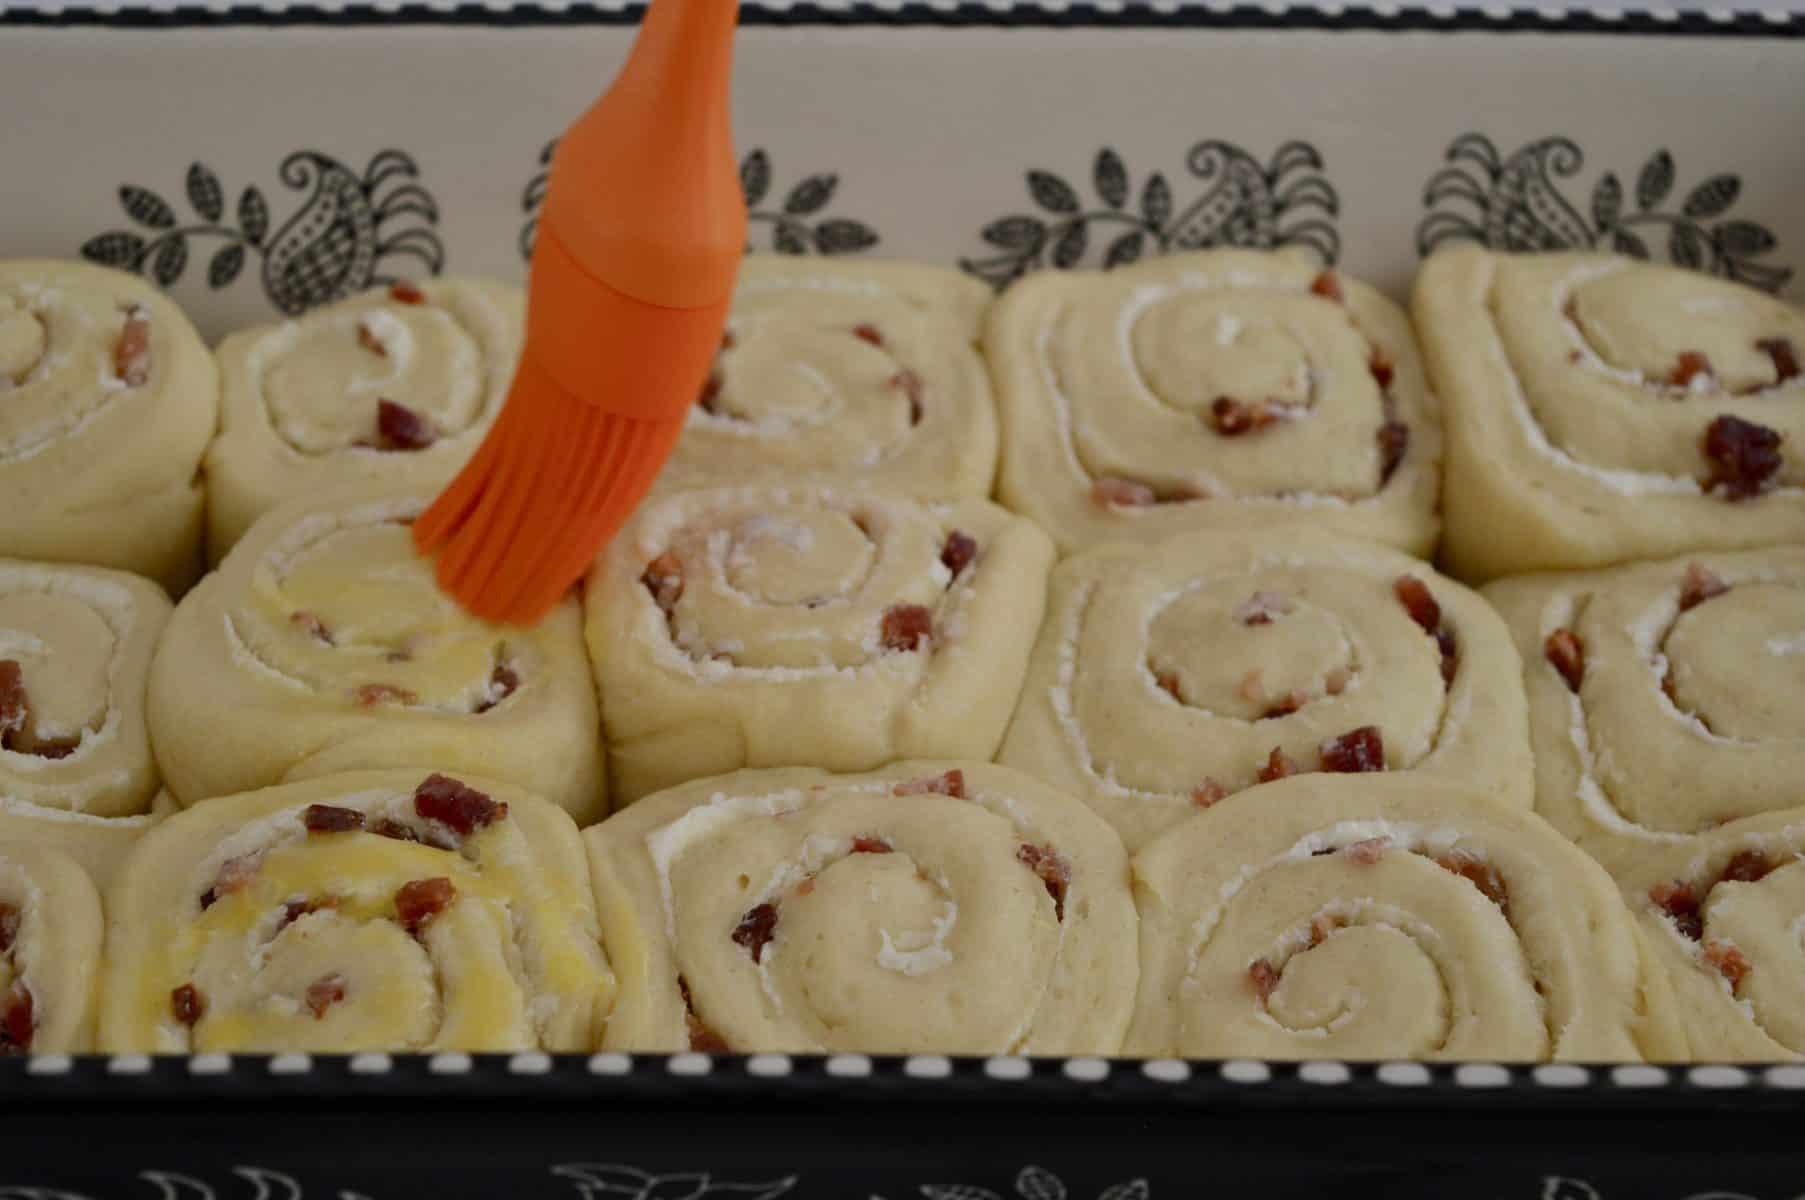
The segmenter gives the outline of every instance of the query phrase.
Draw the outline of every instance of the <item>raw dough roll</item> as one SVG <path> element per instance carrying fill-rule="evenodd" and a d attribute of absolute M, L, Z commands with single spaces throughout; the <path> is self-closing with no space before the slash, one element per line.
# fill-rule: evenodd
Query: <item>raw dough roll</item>
<path fill-rule="evenodd" d="M 200 573 L 203 496 L 197 470 L 217 420 L 219 384 L 214 361 L 185 315 L 171 302 L 138 276 L 83 264 L 33 260 L 0 261 L 0 512 L 0 555 L 111 566 L 151 577 L 178 594 Z"/>
<path fill-rule="evenodd" d="M 1418 775 L 1340 777 L 1316 774 L 1296 777 L 1244 792 L 1174 828 L 1138 854 L 1133 864 L 1141 923 L 1142 981 L 1128 1053 L 1204 1057 L 1618 1061 L 1682 1056 L 1684 1045 L 1663 978 L 1646 964 L 1635 926 L 1607 875 L 1538 817 L 1470 789 Z"/>
<path fill-rule="evenodd" d="M 1039 618 L 1053 552 L 1046 537 L 1030 523 L 980 499 L 933 507 L 891 493 L 795 486 L 680 493 L 650 504 L 613 544 L 590 579 L 587 635 L 601 690 L 614 796 L 624 804 L 663 787 L 744 767 L 808 765 L 843 771 L 870 769 L 899 758 L 936 756 L 990 759 L 1014 707 Z"/>
<path fill-rule="evenodd" d="M 1669 847 L 1675 854 L 1701 853 L 1720 836 L 1736 837 L 1746 822 L 1777 813 L 1805 823 L 1805 722 L 1798 705 L 1805 694 L 1805 548 L 1704 555 L 1619 569 L 1499 581 L 1485 591 L 1508 622 L 1522 652 L 1537 770 L 1537 807 L 1553 824 L 1621 879 L 1637 878 L 1650 855 Z"/>
<path fill-rule="evenodd" d="M 10 843 L 29 854 L 40 850 L 66 856 L 87 872 L 96 887 L 104 893 L 127 854 L 151 826 L 178 809 L 168 791 L 161 791 L 147 812 L 129 816 L 108 817 L 41 806 L 0 793 L 0 842 Z"/>
<path fill-rule="evenodd" d="M 1138 954 L 1126 855 L 1111 829 L 1081 804 L 1013 771 L 982 764 L 913 761 L 861 776 L 835 776 L 813 769 L 752 771 L 696 782 L 650 797 L 586 833 L 607 940 L 621 986 L 604 1044 L 610 1048 L 664 1052 L 677 1050 L 1065 1055 L 1113 1053 L 1119 1048 L 1134 998 Z"/>
<path fill-rule="evenodd" d="M 1805 539 L 1805 464 L 1796 449 L 1805 432 L 1805 385 L 1798 378 L 1805 349 L 1805 314 L 1754 289 L 1697 273 L 1610 256 L 1575 254 L 1511 256 L 1464 248 L 1438 254 L 1425 265 L 1415 289 L 1414 313 L 1435 383 L 1445 399 L 1449 432 L 1445 554 L 1457 574 L 1474 579 L 1548 568 L 1590 567 L 1699 549 L 1726 549 Z"/>
<path fill-rule="evenodd" d="M 95 885 L 75 860 L 42 846 L 0 841 L 0 1055 L 90 1052 L 93 1048 L 96 990 L 102 947 L 102 907 Z"/>
<path fill-rule="evenodd" d="M 348 485 L 379 483 L 431 492 L 449 481 L 477 447 L 505 398 L 523 339 L 524 301 L 519 289 L 479 279 L 441 280 L 372 291 L 278 324 L 242 331 L 224 339 L 219 349 L 223 388 L 222 433 L 207 452 L 210 556 L 216 563 L 261 515 L 287 500 L 338 492 Z"/>
<path fill-rule="evenodd" d="M 1469 783 L 1506 802 L 1528 807 L 1532 797 L 1532 769 L 1520 665 L 1506 629 L 1479 597 L 1398 551 L 1299 529 L 1283 536 L 1200 532 L 1149 547 L 1126 543 L 1094 548 L 1060 565 L 1019 708 L 998 759 L 1082 798 L 1113 824 L 1131 851 L 1195 811 L 1285 770 L 1410 770 Z"/>
<path fill-rule="evenodd" d="M 1051 271 L 1031 275 L 1011 288 L 993 309 L 984 343 L 998 390 L 1004 441 L 999 498 L 1052 531 L 1063 552 L 1110 540 L 1154 541 L 1184 530 L 1261 530 L 1300 522 L 1426 554 L 1435 542 L 1440 435 L 1407 318 L 1395 305 L 1364 284 L 1320 270 L 1301 254 L 1218 250 L 1156 259 L 1111 272 Z"/>
<path fill-rule="evenodd" d="M 505 784 L 410 771 L 349 773 L 217 800 L 170 818 L 147 835 L 127 861 L 108 895 L 109 921 L 99 1040 L 106 1052 L 436 1051 L 585 1050 L 597 1044 L 615 985 L 599 944 L 582 843 L 567 813 Z"/>
<path fill-rule="evenodd" d="M 431 563 L 415 555 L 408 526 L 425 505 L 417 495 L 353 491 L 323 502 L 300 500 L 270 512 L 177 608 L 151 673 L 151 732 L 166 781 L 181 804 L 352 769 L 414 765 L 503 778 L 558 803 L 584 823 L 607 811 L 596 698 L 583 650 L 581 612 L 573 595 L 530 630 L 492 625 L 471 617 L 436 586 Z"/>
<path fill-rule="evenodd" d="M 973 346 L 991 293 L 981 282 L 948 269 L 883 262 L 835 262 L 814 258 L 753 255 L 744 264 L 722 352 L 660 484 L 675 487 L 806 480 L 884 485 L 928 500 L 988 496 L 996 469 L 998 428 L 986 369 Z"/>

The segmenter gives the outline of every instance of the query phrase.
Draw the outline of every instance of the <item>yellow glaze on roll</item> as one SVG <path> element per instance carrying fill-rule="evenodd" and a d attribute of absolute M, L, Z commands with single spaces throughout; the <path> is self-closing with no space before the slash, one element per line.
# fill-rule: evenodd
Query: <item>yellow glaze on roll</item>
<path fill-rule="evenodd" d="M 805 769 L 747 772 L 696 782 L 647 798 L 586 833 L 606 937 L 622 986 L 605 1044 L 614 1049 L 661 1052 L 726 1046 L 741 1051 L 1102 1055 L 1118 1050 L 1133 999 L 1136 974 L 1135 923 L 1125 852 L 1109 827 L 1078 802 L 1013 771 L 983 764 L 915 761 L 852 777 Z"/>
<path fill-rule="evenodd" d="M 352 773 L 225 798 L 174 816 L 147 835 L 121 870 L 109 895 L 108 947 L 99 1041 L 107 1052 L 299 1051 L 584 1050 L 597 1044 L 613 993 L 613 976 L 600 949 L 580 838 L 568 814 L 516 788 L 472 777 L 460 781 L 507 807 L 505 813 L 467 834 L 422 815 L 415 794 L 425 776 L 420 770 Z M 453 892 L 445 909 L 409 930 L 401 892 L 427 879 L 448 881 Z M 361 813 L 362 830 L 311 833 L 303 823 L 310 804 Z"/>
<path fill-rule="evenodd" d="M 102 944 L 102 908 L 94 883 L 73 859 L 43 846 L 0 840 L 0 1053 L 71 1054 L 90 1052 L 93 1048 L 96 992 Z"/>
<path fill-rule="evenodd" d="M 0 555 L 117 567 L 153 578 L 178 594 L 194 580 L 201 568 L 202 492 L 197 470 L 218 418 L 219 384 L 214 360 L 184 314 L 150 284 L 134 275 L 84 264 L 36 260 L 0 261 L 0 513 Z"/>

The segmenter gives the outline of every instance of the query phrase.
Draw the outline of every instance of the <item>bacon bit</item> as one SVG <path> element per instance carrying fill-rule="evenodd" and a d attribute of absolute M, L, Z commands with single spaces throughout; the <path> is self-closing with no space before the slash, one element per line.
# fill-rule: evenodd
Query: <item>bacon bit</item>
<path fill-rule="evenodd" d="M 1325 692 L 1330 696 L 1338 696 L 1343 692 L 1351 681 L 1351 672 L 1346 668 L 1338 667 L 1329 671 L 1324 678 L 1324 684 Z"/>
<path fill-rule="evenodd" d="M 436 442 L 438 435 L 429 420 L 409 407 L 381 397 L 378 401 L 377 426 L 379 447 L 386 451 L 411 452 L 426 449 Z"/>
<path fill-rule="evenodd" d="M 1389 388 L 1394 378 L 1394 366 L 1381 348 L 1373 347 L 1369 362 L 1369 371 L 1380 389 Z"/>
<path fill-rule="evenodd" d="M 515 692 L 520 682 L 518 674 L 511 665 L 504 662 L 498 662 L 492 671 L 489 688 L 483 699 L 474 710 L 477 716 L 490 711 Z"/>
<path fill-rule="evenodd" d="M 1758 851 L 1746 850 L 1735 854 L 1726 865 L 1720 881 L 1728 882 L 1749 883 L 1758 882 L 1775 869 L 1775 865 L 1764 855 Z"/>
<path fill-rule="evenodd" d="M 413 797 L 415 811 L 418 816 L 445 824 L 461 835 L 466 837 L 508 816 L 508 805 L 504 802 L 497 802 L 484 793 L 442 774 L 433 773 L 417 787 Z"/>
<path fill-rule="evenodd" d="M 39 741 L 30 752 L 35 757 L 51 760 L 60 760 L 68 757 L 80 748 L 81 740 L 77 738 Z"/>
<path fill-rule="evenodd" d="M 1445 685 L 1452 685 L 1458 670 L 1459 661 L 1457 637 L 1451 629 L 1445 626 L 1437 627 L 1434 635 L 1440 655 L 1440 671 Z"/>
<path fill-rule="evenodd" d="M 1278 747 L 1274 747 L 1265 765 L 1261 767 L 1257 773 L 1259 783 L 1268 783 L 1297 774 L 1298 768 L 1294 761 Z"/>
<path fill-rule="evenodd" d="M 276 933 L 281 932 L 304 916 L 320 911 L 337 909 L 339 901 L 332 896 L 316 900 L 291 900 L 284 904 L 282 915 L 276 927 Z"/>
<path fill-rule="evenodd" d="M 11 750 L 15 739 L 24 730 L 29 714 L 29 697 L 24 685 L 21 664 L 13 660 L 0 660 L 0 748 Z"/>
<path fill-rule="evenodd" d="M 1704 944 L 1703 958 L 1728 981 L 1733 992 L 1738 991 L 1743 981 L 1752 970 L 1753 964 L 1739 949 L 1730 943 L 1714 939 Z"/>
<path fill-rule="evenodd" d="M 359 686 L 355 693 L 355 699 L 360 706 L 371 707 L 386 703 L 409 705 L 417 703 L 418 696 L 410 690 L 393 685 L 381 683 L 371 683 Z"/>
<path fill-rule="evenodd" d="M 175 1020 L 186 1027 L 193 1028 L 204 1015 L 206 1011 L 206 1001 L 192 983 L 181 985 L 171 991 L 171 1009 Z"/>
<path fill-rule="evenodd" d="M 684 592 L 684 579 L 681 561 L 673 551 L 665 551 L 650 562 L 641 576 L 641 583 L 651 592 L 656 604 L 667 617 L 673 613 Z"/>
<path fill-rule="evenodd" d="M 292 624 L 322 643 L 329 646 L 334 644 L 330 630 L 316 614 L 306 611 L 296 611 L 289 617 Z"/>
<path fill-rule="evenodd" d="M 1320 750 L 1322 769 L 1328 772 L 1349 773 L 1382 772 L 1386 767 L 1381 733 L 1376 726 L 1363 726 L 1324 743 Z"/>
<path fill-rule="evenodd" d="M 1249 978 L 1262 1004 L 1266 1004 L 1279 985 L 1281 976 L 1279 970 L 1272 963 L 1265 959 L 1259 959 L 1250 964 L 1248 971 Z"/>
<path fill-rule="evenodd" d="M 923 402 L 924 384 L 919 374 L 912 369 L 904 368 L 890 379 L 889 386 L 903 392 L 910 405 L 910 426 L 918 426 L 923 418 L 925 411 Z"/>
<path fill-rule="evenodd" d="M 678 986 L 685 1007 L 687 1031 L 691 1050 L 695 1052 L 714 1054 L 728 1053 L 730 1049 L 726 1041 L 703 1023 L 696 1012 L 690 990 L 686 980 L 679 975 Z"/>
<path fill-rule="evenodd" d="M 763 903 L 747 911 L 731 935 L 732 941 L 748 949 L 755 964 L 761 962 L 765 946 L 773 940 L 778 919 L 778 910 L 774 904 Z"/>
<path fill-rule="evenodd" d="M 1266 428 L 1282 419 L 1284 406 L 1263 399 L 1247 403 L 1225 396 L 1213 401 L 1210 412 L 1212 426 L 1218 434 L 1229 437 L 1238 436 Z"/>
<path fill-rule="evenodd" d="M 376 335 L 365 321 L 359 323 L 357 335 L 358 345 L 364 350 L 377 356 L 387 358 L 387 347 Z"/>
<path fill-rule="evenodd" d="M 802 880 L 796 887 L 796 894 L 799 896 L 806 896 L 811 894 L 815 889 L 815 880 L 813 875 Z"/>
<path fill-rule="evenodd" d="M 1234 619 L 1244 626 L 1254 626 L 1271 624 L 1276 616 L 1286 615 L 1294 610 L 1289 597 L 1280 592 L 1258 591 L 1234 610 Z"/>
<path fill-rule="evenodd" d="M 1720 490 L 1731 501 L 1746 499 L 1758 495 L 1781 468 L 1783 459 L 1779 449 L 1784 437 L 1773 429 L 1726 414 L 1718 417 L 1708 426 L 1701 444 L 1703 455 L 1711 465 L 1708 490 Z"/>
<path fill-rule="evenodd" d="M 1379 837 L 1357 842 L 1342 848 L 1342 852 L 1354 862 L 1365 865 L 1377 864 L 1391 847 L 1389 838 Z"/>
<path fill-rule="evenodd" d="M 1191 791 L 1190 796 L 1192 803 L 1201 809 L 1207 809 L 1222 801 L 1228 794 L 1224 786 L 1212 777 L 1206 777 L 1201 784 Z"/>
<path fill-rule="evenodd" d="M 1425 632 L 1433 634 L 1441 622 L 1441 611 L 1429 588 L 1422 580 L 1410 575 L 1401 575 L 1394 581 L 1394 592 L 1410 616 Z"/>
<path fill-rule="evenodd" d="M 1344 297 L 1337 276 L 1331 271 L 1325 270 L 1317 275 L 1309 288 L 1312 294 L 1336 303 L 1344 303 Z"/>
<path fill-rule="evenodd" d="M 720 349 L 722 352 L 734 349 L 737 344 L 737 340 L 733 332 L 729 329 L 724 331 L 722 335 Z"/>
<path fill-rule="evenodd" d="M 1023 843 L 1018 849 L 1017 859 L 1040 878 L 1054 902 L 1056 919 L 1063 922 L 1064 905 L 1071 876 L 1070 865 L 1051 845 L 1037 846 Z"/>
<path fill-rule="evenodd" d="M 361 811 L 350 808 L 320 804 L 311 804 L 303 811 L 303 825 L 309 833 L 337 833 L 363 830 L 365 818 Z"/>
<path fill-rule="evenodd" d="M 855 836 L 852 841 L 851 853 L 856 854 L 885 854 L 893 852 L 893 845 L 884 839 L 870 836 Z"/>
<path fill-rule="evenodd" d="M 1567 359 L 1568 363 L 1574 365 L 1580 364 L 1584 358 L 1584 354 L 1579 349 L 1572 349 L 1568 351 Z"/>
<path fill-rule="evenodd" d="M 924 777 L 899 783 L 894 786 L 892 794 L 897 797 L 921 794 L 938 794 L 960 799 L 967 798 L 963 770 L 953 769 L 938 776 Z"/>
<path fill-rule="evenodd" d="M 718 370 L 711 372 L 701 388 L 697 403 L 704 410 L 712 414 L 719 414 L 718 400 L 724 385 L 724 378 Z"/>
<path fill-rule="evenodd" d="M 141 387 L 148 381 L 152 364 L 150 326 L 148 318 L 141 308 L 135 306 L 128 311 L 119 337 L 114 348 L 114 367 L 116 377 L 129 387 Z"/>
<path fill-rule="evenodd" d="M 305 1003 L 316 1019 L 323 1019 L 326 1012 L 332 1005 L 345 999 L 346 993 L 346 982 L 343 975 L 335 972 L 322 977 L 308 986 L 305 995 Z"/>
<path fill-rule="evenodd" d="M 940 557 L 941 564 L 945 565 L 955 578 L 976 558 L 978 545 L 975 539 L 964 532 L 955 530 L 946 539 Z"/>
<path fill-rule="evenodd" d="M 400 281 L 391 285 L 389 292 L 391 299 L 398 303 L 410 305 L 418 305 L 424 303 L 426 299 L 425 293 L 412 283 L 405 281 Z"/>
<path fill-rule="evenodd" d="M 1157 496 L 1152 488 L 1144 484 L 1112 476 L 1099 476 L 1092 483 L 1092 502 L 1105 507 L 1144 507 L 1157 504 Z"/>
<path fill-rule="evenodd" d="M 0 1014 L 0 1054 L 10 1055 L 23 1054 L 30 1050 L 35 1032 L 34 1005 L 33 996 L 22 980 L 14 982 L 6 994 L 4 1014 Z"/>
<path fill-rule="evenodd" d="M 1438 866 L 1470 882 L 1489 900 L 1502 909 L 1508 910 L 1508 889 L 1501 875 L 1493 866 L 1467 853 L 1457 851 L 1433 859 Z"/>
<path fill-rule="evenodd" d="M 1388 419 L 1381 424 L 1377 433 L 1377 440 L 1380 452 L 1381 464 L 1380 486 L 1388 483 L 1406 456 L 1410 440 L 1410 429 L 1404 422 Z"/>
<path fill-rule="evenodd" d="M 256 876 L 261 866 L 261 854 L 254 852 L 232 858 L 222 864 L 214 882 L 200 897 L 200 906 L 203 911 L 209 908 L 222 897 L 238 892 L 249 886 Z"/>
<path fill-rule="evenodd" d="M 1181 682 L 1177 672 L 1168 670 L 1159 670 L 1154 673 L 1156 684 L 1164 691 L 1182 703 Z"/>
<path fill-rule="evenodd" d="M 18 907 L 8 903 L 0 902 L 0 955 L 10 952 L 17 938 L 22 920 L 22 912 Z"/>
<path fill-rule="evenodd" d="M 1320 914 L 1313 918 L 1311 925 L 1311 939 L 1308 947 L 1313 948 L 1320 945 L 1343 926 L 1339 919 L 1331 915 L 1325 914 Z"/>
<path fill-rule="evenodd" d="M 409 934 L 418 935 L 435 918 L 449 907 L 455 898 L 456 888 L 448 877 L 434 877 L 405 883 L 395 893 L 396 916 Z"/>
<path fill-rule="evenodd" d="M 1702 938 L 1703 928 L 1702 901 L 1691 884 L 1681 881 L 1669 881 L 1656 884 L 1650 889 L 1649 898 L 1654 905 L 1674 921 L 1680 933 L 1690 940 L 1697 941 Z"/>
<path fill-rule="evenodd" d="M 1788 338 L 1758 339 L 1755 344 L 1757 349 L 1768 355 L 1773 362 L 1776 373 L 1776 384 L 1783 384 L 1801 375 L 1801 365 L 1793 345 Z"/>
<path fill-rule="evenodd" d="M 1296 691 L 1292 691 L 1276 703 L 1270 706 L 1264 711 L 1259 719 L 1263 720 L 1274 719 L 1290 715 L 1300 710 L 1307 701 L 1307 697 Z"/>
<path fill-rule="evenodd" d="M 1700 564 L 1695 562 L 1688 564 L 1682 581 L 1679 601 L 1680 611 L 1685 612 L 1708 600 L 1725 593 L 1731 589 L 1718 576 Z"/>
<path fill-rule="evenodd" d="M 1544 652 L 1546 659 L 1559 673 L 1573 692 L 1578 693 L 1583 682 L 1585 667 L 1583 642 L 1571 630 L 1560 628 L 1552 632 L 1545 641 Z"/>
<path fill-rule="evenodd" d="M 413 843 L 422 843 L 423 839 L 420 834 L 407 825 L 389 818 L 383 818 L 370 828 L 369 832 L 376 836 Z"/>
<path fill-rule="evenodd" d="M 1675 366 L 1668 376 L 1667 383 L 1671 386 L 1679 388 L 1688 388 L 1695 377 L 1702 375 L 1709 376 L 1713 371 L 1707 356 L 1702 353 L 1693 351 L 1685 351 L 1679 355 Z"/>
<path fill-rule="evenodd" d="M 921 604 L 892 605 L 883 615 L 881 626 L 881 644 L 886 650 L 908 652 L 920 650 L 933 636 L 933 616 L 930 610 Z"/>
<path fill-rule="evenodd" d="M 875 347 L 882 348 L 885 344 L 882 334 L 875 326 L 868 323 L 861 323 L 853 328 L 853 335 Z"/>

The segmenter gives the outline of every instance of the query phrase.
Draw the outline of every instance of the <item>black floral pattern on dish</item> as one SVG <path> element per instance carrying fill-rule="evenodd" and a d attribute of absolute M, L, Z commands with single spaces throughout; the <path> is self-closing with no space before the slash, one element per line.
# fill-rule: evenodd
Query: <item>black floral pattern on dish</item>
<path fill-rule="evenodd" d="M 1333 221 L 1339 210 L 1338 194 L 1322 172 L 1323 158 L 1313 146 L 1300 141 L 1284 142 L 1264 165 L 1242 148 L 1217 140 L 1195 144 L 1185 157 L 1189 175 L 1208 186 L 1179 210 L 1173 185 L 1157 170 L 1135 185 L 1121 156 L 1111 147 L 1100 149 L 1093 164 L 1091 184 L 1099 202 L 1087 206 L 1076 187 L 1053 171 L 1031 170 L 1026 175 L 1028 191 L 1039 212 L 1006 215 L 985 225 L 979 236 L 1001 253 L 961 259 L 962 269 L 1000 288 L 1039 267 L 1072 268 L 1091 260 L 1108 269 L 1134 262 L 1147 255 L 1222 246 L 1268 249 L 1292 245 L 1309 246 L 1326 266 L 1336 263 L 1341 242 Z"/>
<path fill-rule="evenodd" d="M 1630 194 L 1615 171 L 1607 171 L 1595 182 L 1583 214 L 1560 184 L 1573 179 L 1584 165 L 1584 153 L 1572 139 L 1556 136 L 1535 140 L 1504 157 L 1486 136 L 1475 132 L 1456 137 L 1445 154 L 1446 164 L 1431 177 L 1424 191 L 1425 216 L 1417 229 L 1417 251 L 1424 257 L 1446 241 L 1473 241 L 1495 250 L 1518 252 L 1573 250 L 1610 251 L 1640 259 L 1653 259 L 1656 245 L 1674 265 L 1707 272 L 1772 292 L 1782 289 L 1794 274 L 1789 267 L 1754 261 L 1775 251 L 1778 240 L 1765 226 L 1742 219 L 1723 219 L 1741 195 L 1740 176 L 1718 173 L 1693 186 L 1675 206 L 1676 164 L 1667 149 L 1657 149 L 1638 171 Z"/>
<path fill-rule="evenodd" d="M 739 171 L 752 231 L 750 249 L 765 249 L 784 255 L 846 255 L 868 250 L 878 245 L 881 237 L 867 224 L 850 218 L 822 215 L 829 207 L 839 186 L 836 174 L 807 175 L 785 191 L 781 202 L 772 207 L 763 207 L 772 190 L 773 176 L 770 155 L 764 148 L 754 148 L 741 163 Z M 530 258 L 549 179 L 551 163 L 557 142 L 555 138 L 542 149 L 538 165 L 523 194 L 522 205 L 527 218 L 517 240 L 522 257 Z M 759 230 L 769 228 L 769 242 L 760 246 Z"/>
<path fill-rule="evenodd" d="M 793 1176 L 761 1183 L 720 1182 L 707 1172 L 684 1172 L 659 1175 L 628 1166 L 609 1164 L 575 1164 L 552 1167 L 552 1175 L 574 1182 L 583 1200 L 774 1200 L 789 1194 L 798 1180 Z"/>
<path fill-rule="evenodd" d="M 185 177 L 186 198 L 195 218 L 183 221 L 172 204 L 151 189 L 127 183 L 118 190 L 125 214 L 140 229 L 114 230 L 87 240 L 79 252 L 90 261 L 143 274 L 165 289 L 180 281 L 190 261 L 191 247 L 208 247 L 207 283 L 215 291 L 233 285 L 251 258 L 260 258 L 262 288 L 279 312 L 292 316 L 374 286 L 395 282 L 407 276 L 394 268 L 404 258 L 436 276 L 444 267 L 444 249 L 435 229 L 440 214 L 434 198 L 418 181 L 420 169 L 407 153 L 392 148 L 376 153 L 362 173 L 317 150 L 289 154 L 278 170 L 286 187 L 307 193 L 302 204 L 272 235 L 270 206 L 262 190 L 253 184 L 241 190 L 228 220 L 225 188 L 211 167 L 196 161 Z"/>
<path fill-rule="evenodd" d="M 1014 1179 L 1014 1191 L 1005 1195 L 984 1187 L 964 1184 L 943 1185 L 935 1184 L 922 1185 L 918 1190 L 923 1200 L 1083 1200 L 1070 1194 L 1066 1186 L 1058 1176 L 1039 1166 L 1030 1165 L 1023 1168 Z M 1095 1200 L 1150 1200 L 1151 1191 L 1146 1179 L 1135 1179 L 1106 1187 Z"/>

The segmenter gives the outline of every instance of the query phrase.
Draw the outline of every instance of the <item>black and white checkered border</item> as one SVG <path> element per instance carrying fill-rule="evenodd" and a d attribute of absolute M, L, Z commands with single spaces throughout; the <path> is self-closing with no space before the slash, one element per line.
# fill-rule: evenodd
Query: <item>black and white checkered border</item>
<path fill-rule="evenodd" d="M 749 26 L 1139 29 L 1298 29 L 1412 32 L 1511 32 L 1756 37 L 1805 37 L 1805 12 L 1738 10 L 1731 7 L 1692 11 L 1576 10 L 1556 4 L 1494 3 L 1479 5 L 1396 3 L 1385 0 L 1269 0 L 1263 4 L 1230 0 L 1155 0 L 1143 5 L 1116 0 L 743 0 L 742 23 Z M 55 0 L 44 8 L 0 8 L 0 28 L 94 26 L 139 30 L 292 25 L 505 27 L 613 25 L 637 23 L 643 0 L 205 0 L 155 12 L 121 7 L 116 0 Z"/>

